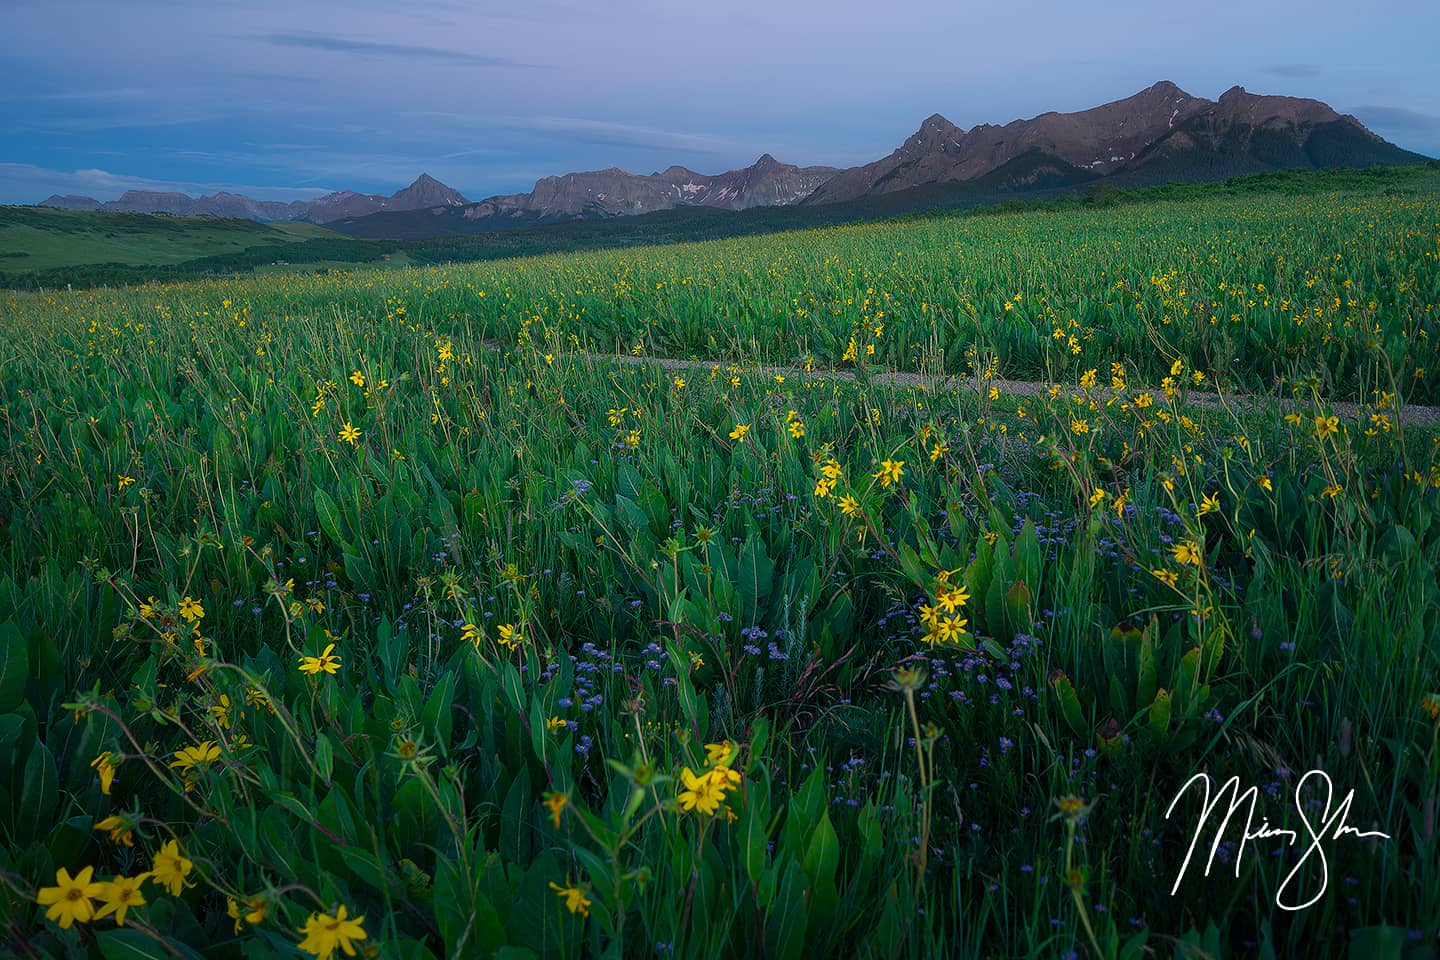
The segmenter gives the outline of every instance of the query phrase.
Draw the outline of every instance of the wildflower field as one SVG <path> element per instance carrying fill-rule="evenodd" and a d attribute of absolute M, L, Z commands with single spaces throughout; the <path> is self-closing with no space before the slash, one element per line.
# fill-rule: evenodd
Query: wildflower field
<path fill-rule="evenodd" d="M 1440 436 L 1423 406 L 1440 400 L 1440 191 L 1246 197 L 850 226 L 694 245 L 496 262 L 480 266 L 275 277 L 0 298 L 0 950 L 26 957 L 1058 957 L 1340 955 L 1435 957 L 1440 927 Z M 1258 787 L 1254 823 L 1306 833 L 1354 791 L 1345 823 L 1379 837 L 1329 837 L 1319 849 L 1211 821 L 1181 879 L 1202 796 L 1181 789 L 1197 772 Z M 1313 768 L 1334 779 L 1334 797 L 1296 785 Z"/>

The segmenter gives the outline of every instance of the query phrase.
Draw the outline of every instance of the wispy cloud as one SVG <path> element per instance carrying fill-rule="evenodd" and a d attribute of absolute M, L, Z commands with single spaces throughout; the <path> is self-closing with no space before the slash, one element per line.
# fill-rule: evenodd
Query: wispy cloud
<path fill-rule="evenodd" d="M 172 89 L 160 87 L 92 87 L 40 92 L 24 90 L 18 91 L 12 90 L 0 91 L 0 101 L 47 102 L 63 103 L 74 102 L 91 102 L 108 104 L 166 99 L 174 95 Z"/>
<path fill-rule="evenodd" d="M 352 54 L 375 58 L 409 58 L 493 68 L 534 68 L 538 65 L 523 63 L 501 57 L 428 46 L 368 41 L 306 33 L 259 34 L 258 39 L 276 46 L 307 49 L 325 52 Z"/>
<path fill-rule="evenodd" d="M 1369 126 L 1434 136 L 1440 136 L 1440 117 L 1402 108 L 1373 105 L 1354 107 L 1350 112 Z"/>
<path fill-rule="evenodd" d="M 154 111 L 127 115 L 118 113 L 105 116 L 93 116 L 53 118 L 30 121 L 37 128 L 76 133 L 94 133 L 115 130 L 164 128 L 202 123 L 216 119 L 218 115 L 209 111 L 182 110 L 172 112 Z"/>
<path fill-rule="evenodd" d="M 502 122 L 507 128 L 561 137 L 575 142 L 628 147 L 649 150 L 708 154 L 734 151 L 737 145 L 726 139 L 712 136 L 670 131 L 616 122 L 577 118 L 539 116 L 531 118 L 509 118 Z"/>
<path fill-rule="evenodd" d="M 440 158 L 446 160 L 451 160 L 475 157 L 491 157 L 501 155 L 501 151 L 489 148 L 470 148 L 441 154 Z"/>
<path fill-rule="evenodd" d="M 1263 72 L 1289 79 L 1311 79 L 1321 75 L 1324 71 L 1319 65 L 1304 63 L 1290 63 L 1266 66 L 1262 68 Z"/>
<path fill-rule="evenodd" d="M 1440 156 L 1440 116 L 1404 108 L 1380 105 L 1365 105 L 1352 108 L 1346 111 L 1357 118 L 1366 126 L 1400 146 L 1430 157 Z"/>
<path fill-rule="evenodd" d="M 244 194 L 256 199 L 289 200 L 310 199 L 330 191 L 322 188 L 292 188 L 230 183 L 204 183 L 154 179 L 110 172 L 102 169 L 55 170 L 29 164 L 0 162 L 0 203 L 36 203 L 51 194 L 85 195 L 103 201 L 117 198 L 127 190 L 143 190 L 184 192 L 193 196 L 221 191 Z"/>

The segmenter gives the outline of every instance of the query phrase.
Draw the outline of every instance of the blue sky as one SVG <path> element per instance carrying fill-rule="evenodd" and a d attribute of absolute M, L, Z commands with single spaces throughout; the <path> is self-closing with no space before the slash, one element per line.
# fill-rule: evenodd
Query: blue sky
<path fill-rule="evenodd" d="M 426 171 L 473 198 L 526 190 L 542 175 L 615 166 L 645 174 L 676 162 L 708 174 L 748 164 L 765 151 L 787 162 L 850 165 L 878 158 L 897 146 L 930 113 L 939 112 L 963 127 L 1097 105 L 1169 78 L 1192 95 L 1214 98 L 1228 87 L 1322 99 L 1404 147 L 1440 156 L 1440 3 L 1383 1 L 1361 14 L 1354 3 L 1232 0 L 1182 6 L 1123 0 L 1091 5 L 1023 0 L 1006 3 L 747 0 L 702 4 L 617 1 L 328 0 L 5 0 L 0 38 L 0 203 L 35 202 L 56 191 L 112 199 L 128 188 L 238 191 L 260 198 L 295 199 L 343 188 L 389 193 Z"/>

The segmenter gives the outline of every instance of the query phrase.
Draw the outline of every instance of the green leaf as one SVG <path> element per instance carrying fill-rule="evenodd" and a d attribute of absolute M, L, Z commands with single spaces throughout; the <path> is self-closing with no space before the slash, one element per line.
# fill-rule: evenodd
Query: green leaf
<path fill-rule="evenodd" d="M 347 543 L 344 533 L 341 516 L 333 498 L 321 488 L 316 487 L 314 491 L 314 501 L 321 528 L 335 543 L 343 547 Z"/>
<path fill-rule="evenodd" d="M 1142 931 L 1128 938 L 1120 948 L 1118 952 L 1118 960 L 1141 960 L 1145 955 L 1145 948 L 1148 938 L 1148 932 Z"/>
<path fill-rule="evenodd" d="M 372 565 L 365 558 L 353 553 L 345 552 L 343 558 L 346 574 L 353 586 L 361 590 L 373 589 L 376 584 L 375 574 Z"/>
<path fill-rule="evenodd" d="M 1077 694 L 1069 678 L 1063 673 L 1057 673 L 1052 680 L 1052 685 L 1056 693 L 1064 719 L 1073 732 L 1078 736 L 1088 739 L 1089 733 L 1081 708 Z"/>
<path fill-rule="evenodd" d="M 333 746 L 327 734 L 320 732 L 316 738 L 314 756 L 316 768 L 323 781 L 329 786 L 333 772 Z"/>
<path fill-rule="evenodd" d="M 741 822 L 740 841 L 747 876 L 756 887 L 760 886 L 767 864 L 767 852 L 768 830 L 763 811 L 759 810 L 759 805 L 752 802 L 746 806 Z M 767 905 L 762 902 L 759 906 Z"/>
<path fill-rule="evenodd" d="M 1008 632 L 1029 633 L 1033 627 L 1031 591 L 1023 579 L 1016 579 L 1005 593 L 1005 606 Z"/>
<path fill-rule="evenodd" d="M 792 861 L 785 871 L 766 917 L 765 928 L 768 949 L 766 955 L 777 960 L 798 960 L 805 946 L 807 919 L 805 875 L 798 864 Z"/>
<path fill-rule="evenodd" d="M 758 622 L 764 606 L 770 595 L 774 569 L 774 563 L 766 552 L 758 535 L 752 534 L 742 546 L 738 561 L 738 579 L 740 610 L 750 623 Z"/>
<path fill-rule="evenodd" d="M 1026 519 L 1015 541 L 1014 556 L 1016 574 L 1027 586 L 1032 594 L 1039 590 L 1043 558 L 1043 552 L 1041 548 L 1035 526 L 1032 520 Z"/>
<path fill-rule="evenodd" d="M 696 691 L 689 675 L 689 662 L 688 657 L 680 646 L 672 641 L 668 646 L 669 658 L 676 672 L 676 682 L 675 689 L 684 715 L 690 722 L 690 733 L 698 740 L 704 737 L 708 729 L 708 705 L 706 699 Z"/>
<path fill-rule="evenodd" d="M 374 854 L 354 847 L 335 847 L 334 851 L 349 870 L 356 878 L 380 892 L 385 892 L 394 885 L 390 872 L 377 862 Z M 326 809 L 322 804 L 322 814 Z"/>
<path fill-rule="evenodd" d="M 982 537 L 976 541 L 976 555 L 964 572 L 964 584 L 977 606 L 977 619 L 983 614 L 992 575 L 993 557 L 993 550 L 988 542 Z M 971 626 L 978 628 L 983 625 L 977 623 Z"/>
<path fill-rule="evenodd" d="M 28 646 L 18 627 L 8 620 L 0 624 L 0 713 L 7 713 L 17 708 L 24 698 L 29 667 Z"/>
<path fill-rule="evenodd" d="M 539 955 L 535 951 L 528 947 L 512 945 L 506 945 L 499 948 L 494 954 L 494 960 L 538 960 Z"/>
<path fill-rule="evenodd" d="M 494 906 L 483 893 L 469 885 L 463 872 L 454 861 L 443 857 L 437 859 L 434 883 L 434 910 L 447 956 L 489 956 L 505 944 L 507 938 L 504 924 Z"/>
<path fill-rule="evenodd" d="M 503 801 L 500 826 L 501 842 L 499 852 L 508 860 L 526 862 L 531 849 L 532 831 L 532 809 L 531 789 L 528 776 L 520 775 L 513 779 Z"/>
<path fill-rule="evenodd" d="M 1004 647 L 991 638 L 987 637 L 980 641 L 980 646 L 997 661 L 1003 662 L 1009 659 L 1009 655 Z"/>
<path fill-rule="evenodd" d="M 164 947 L 149 936 L 132 929 L 115 929 L 100 932 L 96 936 L 96 941 L 105 960 L 173 960 L 177 955 L 188 960 L 202 960 L 202 955 L 172 938 L 167 938 Z"/>
<path fill-rule="evenodd" d="M 1153 618 L 1143 631 L 1140 641 L 1138 676 L 1136 688 L 1136 706 L 1141 705 L 1153 700 L 1156 689 L 1156 670 L 1153 640 L 1156 624 Z"/>
<path fill-rule="evenodd" d="M 633 530 L 648 530 L 650 525 L 649 516 L 634 500 L 622 494 L 616 497 L 618 512 L 618 518 L 627 526 Z"/>
<path fill-rule="evenodd" d="M 771 728 L 769 719 L 764 716 L 758 716 L 753 722 L 751 727 L 750 752 L 747 767 L 747 772 L 755 767 L 763 757 L 767 746 Z"/>
<path fill-rule="evenodd" d="M 898 553 L 902 569 L 911 580 L 923 589 L 928 589 L 928 578 L 922 565 L 920 558 L 914 549 L 908 543 L 901 543 L 898 548 Z"/>
<path fill-rule="evenodd" d="M 817 952 L 829 952 L 826 948 L 834 932 L 833 921 L 841 903 L 835 881 L 839 858 L 839 845 L 838 838 L 827 812 L 821 816 L 812 833 L 801 867 L 810 879 L 808 910 L 808 939 Z"/>
<path fill-rule="evenodd" d="M 26 761 L 22 786 L 17 796 L 13 828 L 14 834 L 22 847 L 26 841 L 43 839 L 58 808 L 58 774 L 55 760 L 43 742 L 37 738 Z"/>
<path fill-rule="evenodd" d="M 803 868 L 814 884 L 824 883 L 833 885 L 839 857 L 839 849 L 838 838 L 827 812 L 821 817 L 812 834 L 809 846 L 804 857 Z"/>
<path fill-rule="evenodd" d="M 1157 692 L 1149 711 L 1149 723 L 1150 729 L 1160 736 L 1164 736 L 1169 731 L 1171 720 L 1171 696 L 1166 690 L 1162 689 Z"/>
<path fill-rule="evenodd" d="M 455 674 L 447 671 L 439 679 L 426 703 L 421 719 L 422 727 L 445 756 L 449 754 L 453 729 Z"/>

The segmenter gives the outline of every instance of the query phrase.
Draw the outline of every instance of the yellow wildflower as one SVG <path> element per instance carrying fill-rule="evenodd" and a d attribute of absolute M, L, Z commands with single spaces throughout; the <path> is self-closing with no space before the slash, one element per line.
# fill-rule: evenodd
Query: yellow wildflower
<path fill-rule="evenodd" d="M 193 767 L 219 759 L 221 751 L 218 745 L 213 741 L 207 740 L 198 745 L 191 747 L 184 747 L 175 752 L 176 760 L 168 764 L 172 768 L 178 768 L 183 773 L 188 773 Z"/>
<path fill-rule="evenodd" d="M 45 918 L 57 922 L 62 929 L 68 928 L 75 922 L 87 923 L 93 918 L 95 908 L 91 898 L 101 897 L 105 884 L 92 881 L 94 867 L 86 866 L 73 879 L 65 868 L 58 869 L 56 875 L 56 885 L 39 889 L 36 898 L 37 904 L 48 906 Z"/>
<path fill-rule="evenodd" d="M 1172 551 L 1174 559 L 1178 564 L 1201 566 L 1201 556 L 1195 544 L 1189 541 L 1183 541 L 1173 547 Z"/>
<path fill-rule="evenodd" d="M 365 919 L 363 915 L 352 918 L 347 917 L 347 908 L 341 904 L 334 916 L 322 913 L 312 913 L 300 930 L 305 936 L 298 948 L 323 960 L 331 960 L 338 947 L 349 957 L 357 954 L 352 942 L 368 938 L 361 925 Z"/>
<path fill-rule="evenodd" d="M 159 884 L 167 888 L 172 896 L 178 896 L 186 886 L 194 886 L 186 879 L 193 868 L 193 862 L 182 855 L 175 840 L 169 840 L 155 856 L 150 874 Z"/>
<path fill-rule="evenodd" d="M 181 616 L 188 622 L 195 622 L 201 620 L 205 615 L 205 611 L 201 602 L 192 598 L 187 595 L 181 602 L 179 611 Z"/>
<path fill-rule="evenodd" d="M 111 881 L 101 884 L 102 889 L 98 896 L 102 903 L 93 916 L 97 920 L 113 913 L 116 925 L 124 926 L 125 915 L 129 908 L 143 906 L 146 902 L 140 887 L 149 875 L 143 874 L 132 878 L 118 877 Z"/>
<path fill-rule="evenodd" d="M 687 766 L 682 769 L 681 778 L 684 789 L 677 795 L 681 808 L 686 812 L 697 811 L 702 814 L 713 815 L 723 800 L 725 790 L 723 784 L 717 782 L 708 774 L 698 776 Z"/>
<path fill-rule="evenodd" d="M 335 674 L 341 664 L 341 657 L 330 654 L 336 645 L 330 642 L 319 657 L 303 656 L 299 658 L 299 670 L 303 673 L 313 676 L 323 673 Z"/>
<path fill-rule="evenodd" d="M 569 801 L 568 793 L 551 792 L 544 795 L 544 804 L 550 812 L 554 827 L 559 828 L 561 815 Z"/>
<path fill-rule="evenodd" d="M 731 752 L 735 749 L 734 744 L 727 739 L 718 743 L 705 744 L 706 762 L 712 764 L 721 764 L 731 756 Z"/>
<path fill-rule="evenodd" d="M 92 761 L 91 766 L 96 769 L 101 781 L 102 793 L 106 795 L 110 794 L 111 786 L 117 770 L 111 754 L 103 752 Z"/>
<path fill-rule="evenodd" d="M 112 815 L 101 820 L 94 825 L 94 829 L 108 831 L 110 841 L 133 847 L 133 825 L 127 820 L 117 815 Z"/>
<path fill-rule="evenodd" d="M 880 470 L 871 476 L 881 480 L 882 488 L 888 488 L 891 484 L 900 482 L 903 476 L 903 467 L 906 462 L 886 459 L 881 462 Z"/>
<path fill-rule="evenodd" d="M 577 886 L 569 886 L 567 877 L 567 886 L 562 886 L 551 881 L 549 887 L 554 890 L 559 898 L 565 901 L 565 906 L 571 914 L 578 913 L 587 918 L 592 901 L 585 896 L 585 891 Z"/>
<path fill-rule="evenodd" d="M 227 897 L 227 914 L 234 922 L 234 931 L 237 935 L 242 929 L 242 922 L 257 925 L 263 922 L 269 906 L 263 897 L 258 896 L 246 899 L 243 903 L 232 897 Z"/>

